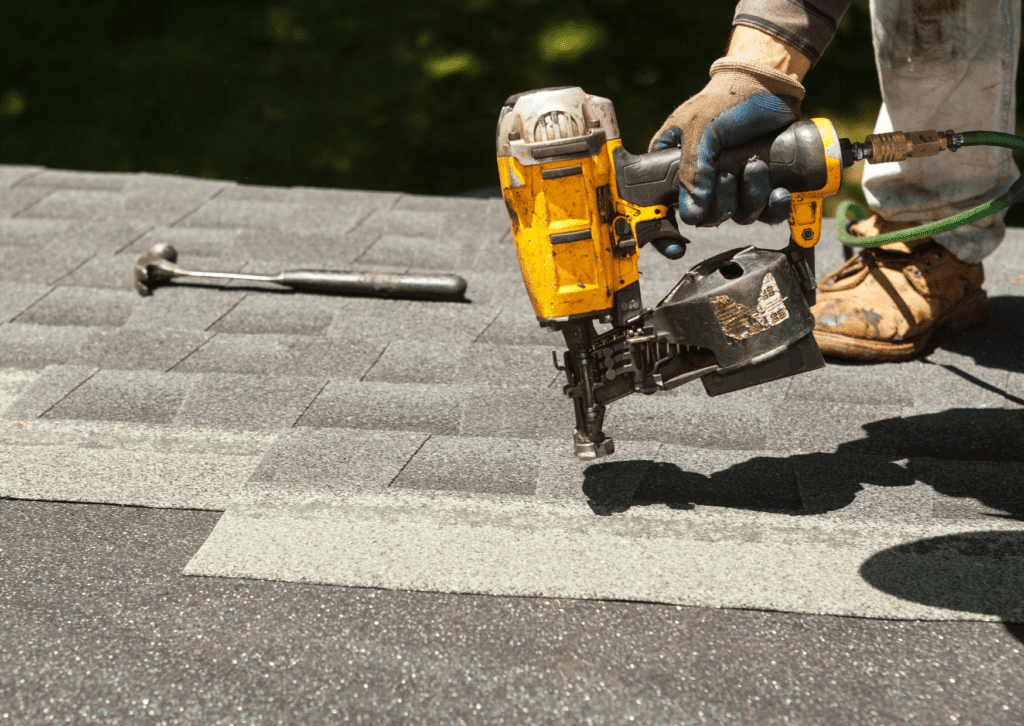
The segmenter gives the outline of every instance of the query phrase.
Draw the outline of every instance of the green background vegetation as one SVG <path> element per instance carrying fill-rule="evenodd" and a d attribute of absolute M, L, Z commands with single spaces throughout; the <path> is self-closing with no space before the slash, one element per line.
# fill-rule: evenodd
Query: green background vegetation
<path fill-rule="evenodd" d="M 706 84 L 708 68 L 726 47 L 734 5 L 729 2 L 602 0 L 551 3 L 538 0 L 444 0 L 432 3 L 311 0 L 134 0 L 94 0 L 84 3 L 37 0 L 33 3 L 5 3 L 0 11 L 0 32 L 5 61 L 0 66 L 0 161 L 81 170 L 166 172 L 272 185 L 306 185 L 441 194 L 482 193 L 497 183 L 494 156 L 495 121 L 503 100 L 514 92 L 554 85 L 576 85 L 614 100 L 626 147 L 640 152 L 671 109 Z M 866 0 L 855 0 L 826 56 L 808 76 L 804 116 L 827 115 L 855 139 L 870 132 L 879 103 Z"/>

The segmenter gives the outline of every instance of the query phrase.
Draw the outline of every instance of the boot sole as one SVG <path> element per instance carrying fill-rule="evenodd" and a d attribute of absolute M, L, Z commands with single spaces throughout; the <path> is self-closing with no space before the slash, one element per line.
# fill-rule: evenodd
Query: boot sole
<path fill-rule="evenodd" d="M 910 360 L 920 355 L 926 348 L 931 337 L 942 328 L 948 327 L 954 330 L 963 330 L 984 323 L 988 314 L 988 301 L 986 292 L 980 289 L 963 298 L 947 312 L 938 318 L 932 326 L 914 338 L 898 343 L 857 338 L 815 329 L 813 333 L 823 355 L 836 358 L 869 362 L 886 362 Z"/>

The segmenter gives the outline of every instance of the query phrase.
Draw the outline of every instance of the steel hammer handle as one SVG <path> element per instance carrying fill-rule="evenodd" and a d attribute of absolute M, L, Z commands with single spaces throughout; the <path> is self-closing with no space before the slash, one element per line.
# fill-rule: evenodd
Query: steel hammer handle
<path fill-rule="evenodd" d="M 299 290 L 327 294 L 342 294 L 413 299 L 457 301 L 463 299 L 467 284 L 461 276 L 447 274 L 386 273 L 370 272 L 344 272 L 309 270 L 289 270 L 267 278 L 271 281 Z"/>

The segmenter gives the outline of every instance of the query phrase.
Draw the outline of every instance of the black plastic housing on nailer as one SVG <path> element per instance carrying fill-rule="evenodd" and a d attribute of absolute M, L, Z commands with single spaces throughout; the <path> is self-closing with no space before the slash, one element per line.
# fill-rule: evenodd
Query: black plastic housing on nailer
<path fill-rule="evenodd" d="M 814 319 L 805 301 L 799 281 L 782 252 L 751 247 L 724 252 L 706 260 L 690 270 L 650 314 L 649 320 L 655 335 L 683 345 L 709 351 L 714 355 L 718 370 L 702 378 L 707 393 L 713 396 L 824 367 L 824 362 L 812 335 Z"/>

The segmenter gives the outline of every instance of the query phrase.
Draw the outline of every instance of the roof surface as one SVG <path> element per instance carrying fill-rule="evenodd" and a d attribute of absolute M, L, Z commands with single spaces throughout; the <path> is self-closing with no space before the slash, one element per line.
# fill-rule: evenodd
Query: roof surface
<path fill-rule="evenodd" d="M 626 600 L 878 617 L 1024 620 L 1024 289 L 1012 281 L 1024 271 L 1024 231 L 1014 229 L 986 265 L 992 317 L 980 329 L 943 335 L 926 359 L 902 364 L 842 365 L 711 399 L 697 383 L 650 397 L 633 396 L 609 406 L 605 429 L 616 438 L 617 454 L 587 466 L 571 456 L 572 411 L 550 357 L 562 340 L 538 327 L 523 290 L 502 200 L 299 188 L 283 189 L 158 175 L 80 173 L 0 166 L 0 282 L 0 497 L 226 511 L 184 572 L 412 590 Z M 173 242 L 185 268 L 269 273 L 288 268 L 454 272 L 468 279 L 467 303 L 445 303 L 308 295 L 257 284 L 176 281 L 143 298 L 132 291 L 133 262 L 157 242 Z M 738 246 L 783 247 L 786 229 L 732 225 L 694 231 L 686 263 L 672 263 L 645 249 L 640 258 L 645 302 L 653 304 L 698 259 Z M 819 275 L 842 260 L 834 232 L 827 224 L 819 251 Z"/>

